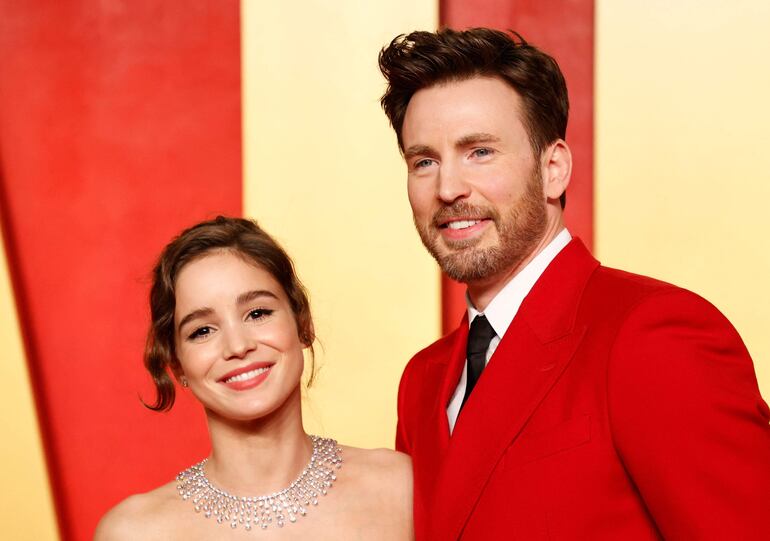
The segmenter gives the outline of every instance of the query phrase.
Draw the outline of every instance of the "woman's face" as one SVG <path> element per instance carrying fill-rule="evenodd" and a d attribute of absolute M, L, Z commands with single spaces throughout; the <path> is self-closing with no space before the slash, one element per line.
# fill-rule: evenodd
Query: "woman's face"
<path fill-rule="evenodd" d="M 183 266 L 176 279 L 176 307 L 174 316 L 176 353 L 191 390 L 206 408 L 228 419 L 247 420 L 259 418 L 278 409 L 292 397 L 299 401 L 299 384 L 303 366 L 303 345 L 299 339 L 295 318 L 285 291 L 270 273 L 229 250 L 217 250 Z"/>

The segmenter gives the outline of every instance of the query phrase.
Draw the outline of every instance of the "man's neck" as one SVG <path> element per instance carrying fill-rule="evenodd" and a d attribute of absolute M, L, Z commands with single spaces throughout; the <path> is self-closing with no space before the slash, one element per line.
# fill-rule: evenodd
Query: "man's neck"
<path fill-rule="evenodd" d="M 469 298 L 473 305 L 479 312 L 483 312 L 489 304 L 508 282 L 518 274 L 539 254 L 548 246 L 564 227 L 563 221 L 561 219 L 549 225 L 541 239 L 530 252 L 522 259 L 509 268 L 497 274 L 467 283 Z"/>

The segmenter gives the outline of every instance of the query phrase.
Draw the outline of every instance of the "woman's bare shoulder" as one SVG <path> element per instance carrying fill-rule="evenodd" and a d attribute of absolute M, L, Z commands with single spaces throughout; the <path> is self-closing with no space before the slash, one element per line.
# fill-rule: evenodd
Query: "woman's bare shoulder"
<path fill-rule="evenodd" d="M 103 516 L 98 525 L 94 535 L 94 541 L 120 541 L 132 539 L 163 539 L 167 525 L 173 521 L 174 509 L 179 499 L 176 490 L 176 482 L 171 482 L 149 492 L 130 496 L 114 507 Z"/>
<path fill-rule="evenodd" d="M 370 449 L 342 446 L 343 467 L 348 467 L 358 475 L 376 482 L 380 487 L 387 486 L 398 492 L 402 491 L 411 493 L 412 487 L 412 466 L 410 457 L 403 453 L 384 448 Z"/>
<path fill-rule="evenodd" d="M 343 460 L 346 462 L 351 462 L 357 465 L 365 465 L 371 467 L 400 471 L 411 470 L 411 460 L 409 456 L 403 453 L 389 449 L 384 448 L 368 449 L 341 445 Z"/>
<path fill-rule="evenodd" d="M 358 501 L 361 516 L 368 514 L 370 521 L 377 521 L 378 527 L 385 538 L 409 540 L 413 538 L 412 499 L 413 484 L 411 460 L 408 455 L 388 449 L 364 449 L 342 446 L 343 465 L 338 478 L 347 481 L 350 488 L 349 495 Z"/>

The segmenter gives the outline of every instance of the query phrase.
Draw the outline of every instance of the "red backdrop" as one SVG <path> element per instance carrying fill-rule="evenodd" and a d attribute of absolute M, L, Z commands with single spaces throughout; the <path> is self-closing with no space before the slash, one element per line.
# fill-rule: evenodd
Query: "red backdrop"
<path fill-rule="evenodd" d="M 138 396 L 152 398 L 141 364 L 143 338 L 146 328 L 148 279 L 154 257 L 165 243 L 184 226 L 219 212 L 238 215 L 241 211 L 241 169 L 239 1 L 235 0 L 188 0 L 184 2 L 67 0 L 53 2 L 0 1 L 0 201 L 7 252 L 25 341 L 63 539 L 90 540 L 98 517 L 128 493 L 146 490 L 172 479 L 175 473 L 207 452 L 205 426 L 198 408 L 184 401 L 168 416 L 144 410 Z"/>
<path fill-rule="evenodd" d="M 594 0 L 440 0 L 440 25 L 460 29 L 482 26 L 517 31 L 529 42 L 552 55 L 558 62 L 565 76 L 570 98 L 570 116 L 567 133 L 567 141 L 573 153 L 573 170 L 572 181 L 567 192 L 566 223 L 572 235 L 580 237 L 590 249 L 593 241 L 593 76 L 594 54 Z M 465 309 L 464 287 L 442 275 L 442 328 L 445 333 L 455 328 Z"/>

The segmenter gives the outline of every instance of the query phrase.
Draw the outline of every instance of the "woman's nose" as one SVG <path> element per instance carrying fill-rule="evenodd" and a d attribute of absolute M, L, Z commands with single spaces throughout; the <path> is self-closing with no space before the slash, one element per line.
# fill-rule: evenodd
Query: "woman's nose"
<path fill-rule="evenodd" d="M 227 359 L 243 359 L 248 353 L 256 348 L 256 342 L 244 329 L 231 329 L 226 332 L 224 351 L 224 357 Z"/>

